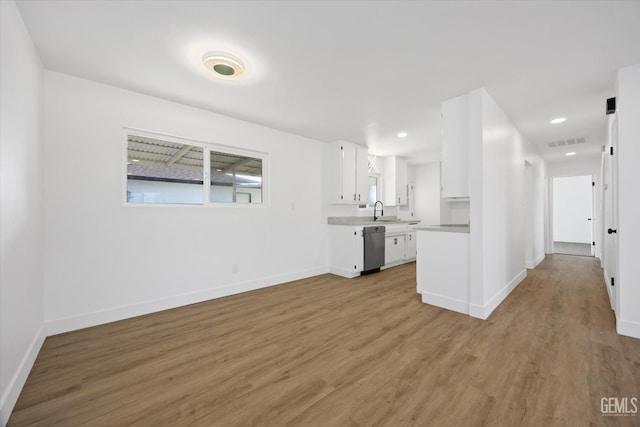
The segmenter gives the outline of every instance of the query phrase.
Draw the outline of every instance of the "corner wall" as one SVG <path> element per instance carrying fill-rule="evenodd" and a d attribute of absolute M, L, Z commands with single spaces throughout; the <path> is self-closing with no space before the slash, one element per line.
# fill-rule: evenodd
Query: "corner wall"
<path fill-rule="evenodd" d="M 525 208 L 527 197 L 525 186 L 525 160 L 533 167 L 533 204 L 530 208 L 531 222 L 533 227 L 532 250 L 537 264 L 543 257 L 544 222 L 543 193 L 545 165 L 509 118 L 483 88 L 470 93 L 471 116 L 470 120 L 472 137 L 470 143 L 470 210 L 471 214 L 470 241 L 470 315 L 486 319 L 493 311 L 526 276 L 525 247 Z"/>
<path fill-rule="evenodd" d="M 6 424 L 45 337 L 43 323 L 43 252 L 41 106 L 42 76 L 41 62 L 16 6 L 13 1 L 0 1 L 0 212 L 0 425 Z"/>
<path fill-rule="evenodd" d="M 328 272 L 327 227 L 327 207 L 322 196 L 323 159 L 324 143 L 179 104 L 50 71 L 44 71 L 44 124 L 47 190 L 45 196 L 45 313 L 49 335 L 228 295 Z M 268 182 L 269 202 L 266 206 L 181 207 L 123 206 L 125 149 L 123 126 L 268 153 L 269 171 Z"/>

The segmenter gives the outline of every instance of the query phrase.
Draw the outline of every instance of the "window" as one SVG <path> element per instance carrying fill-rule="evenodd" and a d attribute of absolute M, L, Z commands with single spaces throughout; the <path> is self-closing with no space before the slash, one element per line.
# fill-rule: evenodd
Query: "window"
<path fill-rule="evenodd" d="M 373 207 L 376 201 L 380 200 L 379 193 L 379 183 L 378 185 L 379 178 L 378 174 L 370 174 L 368 179 L 369 185 L 369 207 Z"/>
<path fill-rule="evenodd" d="M 126 189 L 126 203 L 131 204 L 164 204 L 187 205 L 233 204 L 257 205 L 264 204 L 264 174 L 266 155 L 230 147 L 217 146 L 165 136 L 133 132 L 127 134 Z"/>

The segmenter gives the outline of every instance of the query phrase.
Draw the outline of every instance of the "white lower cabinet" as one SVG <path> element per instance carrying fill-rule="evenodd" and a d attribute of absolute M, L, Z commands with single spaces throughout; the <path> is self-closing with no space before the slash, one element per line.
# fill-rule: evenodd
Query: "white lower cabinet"
<path fill-rule="evenodd" d="M 405 260 L 405 249 L 406 233 L 401 234 L 397 234 L 385 235 L 385 266 L 391 265 Z"/>
<path fill-rule="evenodd" d="M 412 260 L 416 258 L 417 251 L 416 238 L 416 234 L 415 230 L 407 231 L 406 243 L 406 247 L 405 260 Z"/>
<path fill-rule="evenodd" d="M 352 278 L 360 275 L 364 267 L 364 255 L 363 226 L 353 226 L 329 225 L 330 272 L 344 277 Z"/>
<path fill-rule="evenodd" d="M 364 268 L 364 253 L 363 226 L 329 225 L 330 272 L 343 277 L 351 278 L 359 276 Z M 415 227 L 405 224 L 386 225 L 385 240 L 385 261 L 383 269 L 395 266 L 415 260 L 416 256 L 416 234 Z"/>

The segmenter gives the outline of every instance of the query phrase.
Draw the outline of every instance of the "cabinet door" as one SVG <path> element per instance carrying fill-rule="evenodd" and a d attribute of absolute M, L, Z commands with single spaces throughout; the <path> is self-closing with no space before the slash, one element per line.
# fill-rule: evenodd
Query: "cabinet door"
<path fill-rule="evenodd" d="M 405 260 L 415 259 L 417 251 L 416 250 L 417 246 L 416 245 L 416 235 L 415 231 L 411 231 L 407 233 L 406 249 Z"/>
<path fill-rule="evenodd" d="M 368 172 L 368 148 L 359 146 L 356 149 L 356 174 L 355 178 L 356 188 L 356 200 L 359 205 L 368 204 L 369 193 Z"/>
<path fill-rule="evenodd" d="M 442 128 L 443 136 L 441 157 L 442 161 L 441 172 L 441 183 L 442 197 L 446 198 L 463 197 L 469 197 L 468 172 L 469 128 L 469 99 L 467 94 L 442 103 Z"/>
<path fill-rule="evenodd" d="M 342 157 L 343 161 L 342 166 L 342 175 L 343 203 L 357 203 L 356 182 L 356 149 L 354 146 L 347 144 L 342 144 Z"/>
<path fill-rule="evenodd" d="M 385 265 L 388 265 L 404 260 L 405 254 L 405 234 L 401 235 L 393 235 L 385 237 Z"/>
<path fill-rule="evenodd" d="M 398 206 L 407 206 L 407 159 L 400 157 L 396 157 L 396 198 Z"/>

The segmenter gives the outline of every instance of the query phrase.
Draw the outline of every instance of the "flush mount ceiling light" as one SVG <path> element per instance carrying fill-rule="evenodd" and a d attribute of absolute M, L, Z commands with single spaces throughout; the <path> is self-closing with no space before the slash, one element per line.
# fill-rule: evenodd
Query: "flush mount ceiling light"
<path fill-rule="evenodd" d="M 398 138 L 404 138 L 408 136 L 407 132 L 399 132 L 397 135 Z"/>
<path fill-rule="evenodd" d="M 561 117 L 551 120 L 552 125 L 553 124 L 558 124 L 563 122 L 566 121 L 566 118 L 562 117 Z"/>
<path fill-rule="evenodd" d="M 568 152 L 564 154 L 567 156 L 572 156 L 576 154 L 576 152 Z"/>
<path fill-rule="evenodd" d="M 208 52 L 203 57 L 203 65 L 216 76 L 223 79 L 231 80 L 240 78 L 245 73 L 245 67 L 242 61 L 235 56 L 228 53 L 220 52 Z"/>

